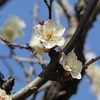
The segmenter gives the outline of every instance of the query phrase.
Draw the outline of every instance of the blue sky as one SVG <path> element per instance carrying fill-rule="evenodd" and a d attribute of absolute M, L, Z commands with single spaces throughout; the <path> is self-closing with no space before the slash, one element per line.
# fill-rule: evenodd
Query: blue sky
<path fill-rule="evenodd" d="M 34 4 L 35 3 L 38 1 L 40 4 L 39 15 L 39 19 L 43 19 L 44 21 L 48 19 L 48 10 L 46 6 L 43 1 L 44 0 L 9 0 L 9 2 L 1 9 L 0 10 L 0 27 L 2 27 L 5 20 L 11 15 L 15 15 L 20 17 L 24 20 L 26 24 L 26 28 L 24 30 L 24 34 L 22 38 L 20 39 L 16 39 L 13 41 L 19 43 L 24 44 L 29 43 L 30 39 L 31 39 L 33 23 L 33 19 L 32 12 Z M 100 37 L 99 33 L 100 29 L 99 27 L 100 25 L 100 20 L 98 20 L 98 21 L 94 23 L 93 30 L 92 28 L 89 32 L 89 34 L 86 40 L 86 44 L 90 45 L 91 47 L 91 51 L 95 52 L 97 56 L 98 55 L 100 54 L 100 49 L 98 45 L 98 44 L 100 41 L 99 37 Z M 81 82 L 78 88 L 79 88 L 77 94 L 70 99 L 71 100 L 96 100 L 95 96 L 90 92 L 90 83 L 86 80 L 88 80 L 86 76 L 85 76 Z M 16 65 L 16 62 L 11 60 L 6 60 L 11 63 L 9 64 L 11 65 L 15 75 L 18 75 L 19 78 L 21 75 L 21 79 L 24 80 L 25 78 L 24 74 L 22 70 L 19 66 L 20 65 Z M 25 86 L 25 82 L 24 82 L 20 80 L 18 82 L 17 80 L 13 89 L 13 92 L 15 92 L 24 86 Z M 16 54 L 22 57 L 29 57 L 29 53 L 25 50 L 16 49 L 13 51 L 16 51 Z M 5 78 L 7 78 L 9 74 L 9 71 L 7 71 L 7 65 L 5 68 L 5 66 L 1 61 L 0 64 L 0 71 L 2 71 L 5 76 Z M 4 54 L 4 52 L 6 56 L 9 52 L 10 51 L 5 48 L 7 48 L 4 44 L 0 44 L 0 48 L 3 48 L 0 50 L 0 54 Z M 66 27 L 67 27 L 66 18 L 64 17 L 62 17 L 63 19 L 61 23 Z M 69 0 L 71 5 L 78 1 L 76 0 Z M 30 64 L 25 63 L 25 66 L 27 66 Z M 40 67 L 38 72 L 39 74 L 41 70 Z M 54 20 L 54 15 L 53 18 Z M 38 98 L 37 100 L 39 100 Z"/>

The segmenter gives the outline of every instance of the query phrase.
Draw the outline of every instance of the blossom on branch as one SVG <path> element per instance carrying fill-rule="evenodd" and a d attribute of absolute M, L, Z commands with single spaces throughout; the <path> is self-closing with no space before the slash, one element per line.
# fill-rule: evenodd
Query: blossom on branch
<path fill-rule="evenodd" d="M 66 56 L 63 52 L 61 57 L 59 61 L 59 62 L 63 67 L 63 69 L 68 73 L 69 71 L 72 77 L 77 79 L 81 79 L 82 63 L 78 60 L 77 61 L 77 57 L 74 52 L 71 52 Z"/>
<path fill-rule="evenodd" d="M 50 49 L 56 46 L 60 46 L 64 45 L 65 40 L 62 36 L 65 30 L 66 29 L 62 26 L 57 26 L 54 22 L 54 21 L 49 19 L 48 21 L 47 19 L 46 23 L 45 21 L 43 25 L 38 24 L 40 25 L 36 25 L 35 24 L 34 29 L 36 35 L 35 36 L 40 40 L 42 44 L 46 49 Z"/>
<path fill-rule="evenodd" d="M 6 92 L 0 88 L 0 100 L 13 100 L 9 97 L 11 96 L 6 95 Z"/>
<path fill-rule="evenodd" d="M 4 39 L 9 40 L 7 41 L 11 41 L 16 37 L 20 37 L 21 36 L 23 32 L 23 28 L 27 27 L 26 26 L 26 25 L 23 20 L 16 16 L 10 16 L 10 18 L 6 20 L 3 27 L 1 28 L 0 29 L 0 33 Z"/>

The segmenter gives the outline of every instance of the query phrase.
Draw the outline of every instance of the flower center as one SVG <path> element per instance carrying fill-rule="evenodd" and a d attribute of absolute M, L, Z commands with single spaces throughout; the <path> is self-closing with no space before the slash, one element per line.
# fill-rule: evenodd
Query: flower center
<path fill-rule="evenodd" d="M 52 41 L 54 37 L 54 36 L 53 32 L 46 32 L 43 36 L 43 38 L 47 41 Z"/>

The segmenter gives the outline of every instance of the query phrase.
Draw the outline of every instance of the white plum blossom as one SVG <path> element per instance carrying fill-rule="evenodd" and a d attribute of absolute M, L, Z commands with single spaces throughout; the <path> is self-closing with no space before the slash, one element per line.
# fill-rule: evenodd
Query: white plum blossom
<path fill-rule="evenodd" d="M 10 16 L 10 18 L 6 20 L 3 27 L 1 28 L 0 29 L 0 33 L 4 39 L 9 40 L 7 41 L 11 41 L 16 37 L 20 37 L 21 36 L 23 32 L 23 28 L 27 27 L 26 26 L 25 22 L 20 18 L 16 16 Z"/>
<path fill-rule="evenodd" d="M 13 100 L 9 97 L 11 96 L 6 95 L 6 92 L 0 88 L 0 100 Z"/>
<path fill-rule="evenodd" d="M 74 52 L 71 52 L 66 56 L 63 52 L 61 57 L 59 61 L 59 62 L 63 67 L 64 70 L 69 71 L 72 77 L 77 79 L 81 79 L 82 63 L 78 60 L 77 61 L 77 57 Z"/>
<path fill-rule="evenodd" d="M 41 55 L 43 55 L 44 51 L 43 53 L 43 47 L 38 38 L 33 36 L 30 42 L 30 45 L 32 48 L 33 46 L 35 50 Z"/>
<path fill-rule="evenodd" d="M 35 25 L 34 28 L 35 33 L 37 38 L 41 41 L 42 44 L 45 48 L 50 49 L 56 46 L 60 46 L 64 45 L 65 40 L 62 36 L 65 30 L 66 29 L 62 26 L 57 26 L 54 21 L 49 19 L 48 21 L 47 19 L 46 23 L 45 21 L 43 25 Z"/>

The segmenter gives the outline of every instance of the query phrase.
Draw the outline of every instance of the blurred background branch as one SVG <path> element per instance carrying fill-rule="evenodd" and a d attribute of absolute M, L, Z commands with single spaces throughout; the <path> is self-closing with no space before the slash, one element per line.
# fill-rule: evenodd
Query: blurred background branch
<path fill-rule="evenodd" d="M 9 0 L 0 0 L 0 9 L 2 7 L 7 3 L 8 3 Z"/>

